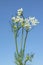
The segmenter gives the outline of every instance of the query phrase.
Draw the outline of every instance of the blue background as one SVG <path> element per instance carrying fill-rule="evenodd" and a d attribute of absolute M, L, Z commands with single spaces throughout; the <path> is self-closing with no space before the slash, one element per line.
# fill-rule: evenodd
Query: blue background
<path fill-rule="evenodd" d="M 34 16 L 39 20 L 40 24 L 39 24 L 35 27 L 34 28 L 34 29 L 29 32 L 26 46 L 26 53 L 30 52 L 34 52 L 35 54 L 34 58 L 33 59 L 32 63 L 29 64 L 34 65 L 43 65 L 43 0 L 0 0 L 0 65 L 15 65 L 14 60 L 15 44 L 14 45 L 15 41 L 14 43 L 14 37 L 12 31 L 11 32 L 11 27 L 9 22 L 12 15 L 15 15 L 16 11 L 20 8 L 23 8 L 24 12 L 24 15 L 25 17 Z"/>

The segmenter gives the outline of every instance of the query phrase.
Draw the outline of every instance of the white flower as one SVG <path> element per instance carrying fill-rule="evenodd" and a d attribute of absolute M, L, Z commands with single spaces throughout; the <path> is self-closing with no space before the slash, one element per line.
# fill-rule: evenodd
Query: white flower
<path fill-rule="evenodd" d="M 18 16 L 21 16 L 23 13 L 23 9 L 22 8 L 18 10 L 17 11 Z"/>
<path fill-rule="evenodd" d="M 28 23 L 26 22 L 24 26 L 26 29 L 27 30 L 31 29 L 31 27 L 30 23 Z"/>
<path fill-rule="evenodd" d="M 20 21 L 20 17 L 18 15 L 15 20 L 15 22 L 19 22 Z"/>
<path fill-rule="evenodd" d="M 19 12 L 19 11 L 23 11 L 22 7 L 21 9 L 16 10 Z"/>
<path fill-rule="evenodd" d="M 29 21 L 29 19 L 27 18 L 25 18 L 25 22 L 28 23 Z"/>
<path fill-rule="evenodd" d="M 29 19 L 27 18 L 25 18 L 25 25 L 24 26 L 26 29 L 27 30 L 31 29 L 31 24 L 30 26 Z"/>
<path fill-rule="evenodd" d="M 21 24 L 24 20 L 24 19 L 18 16 L 17 15 L 15 22 L 20 22 Z"/>
<path fill-rule="evenodd" d="M 34 17 L 29 17 L 29 20 L 33 26 L 37 25 L 39 23 L 37 19 Z"/>
<path fill-rule="evenodd" d="M 13 17 L 11 18 L 13 22 L 15 21 L 15 17 Z"/>
<path fill-rule="evenodd" d="M 19 22 L 20 21 L 20 17 L 18 16 L 14 17 L 12 17 L 12 21 L 15 22 Z"/>
<path fill-rule="evenodd" d="M 18 22 L 22 23 L 24 20 L 22 17 L 18 16 L 14 17 L 11 18 L 13 22 Z"/>
<path fill-rule="evenodd" d="M 20 18 L 20 19 L 21 24 L 24 20 L 23 18 Z"/>

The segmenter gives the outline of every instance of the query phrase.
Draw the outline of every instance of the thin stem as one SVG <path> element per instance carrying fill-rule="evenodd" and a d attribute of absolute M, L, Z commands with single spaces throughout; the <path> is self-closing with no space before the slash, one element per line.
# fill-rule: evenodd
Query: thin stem
<path fill-rule="evenodd" d="M 24 28 L 22 26 L 22 31 L 21 42 L 21 50 L 19 51 L 22 51 L 22 47 L 23 41 L 23 36 Z M 24 19 L 23 13 L 22 15 L 23 19 Z M 24 21 L 23 20 L 23 22 L 24 22 Z"/>
<path fill-rule="evenodd" d="M 24 42 L 23 52 L 24 54 L 26 43 L 28 32 L 27 30 L 26 33 L 26 34 Z"/>
<path fill-rule="evenodd" d="M 15 41 L 16 51 L 18 54 L 18 50 L 17 39 L 17 31 L 15 35 Z"/>
<path fill-rule="evenodd" d="M 21 44 L 21 50 L 22 50 L 23 38 L 23 27 L 22 29 L 22 33 Z"/>

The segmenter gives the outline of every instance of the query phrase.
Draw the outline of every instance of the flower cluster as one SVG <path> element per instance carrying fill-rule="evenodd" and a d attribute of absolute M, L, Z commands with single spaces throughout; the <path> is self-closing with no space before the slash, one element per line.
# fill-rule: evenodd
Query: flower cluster
<path fill-rule="evenodd" d="M 23 16 L 23 9 L 22 8 L 18 10 L 17 11 L 17 15 L 18 16 L 14 17 L 11 18 L 13 23 L 14 23 L 14 28 L 16 28 L 18 26 L 15 24 L 19 24 L 18 27 L 19 27 L 20 25 L 20 29 L 22 27 L 26 29 L 26 30 L 30 30 L 33 26 L 35 26 L 39 23 L 37 19 L 35 17 L 31 17 L 25 18 Z"/>

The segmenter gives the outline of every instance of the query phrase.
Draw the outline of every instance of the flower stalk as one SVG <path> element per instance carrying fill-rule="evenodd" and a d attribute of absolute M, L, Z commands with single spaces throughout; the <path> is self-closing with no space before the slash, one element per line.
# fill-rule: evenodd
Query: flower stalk
<path fill-rule="evenodd" d="M 25 53 L 26 42 L 28 33 L 28 31 L 26 31 L 26 35 L 24 40 L 24 44 L 23 51 Z"/>
<path fill-rule="evenodd" d="M 22 51 L 22 47 L 23 41 L 23 29 L 22 27 L 22 31 L 21 42 L 21 50 L 19 51 Z"/>
<path fill-rule="evenodd" d="M 17 34 L 16 32 L 15 39 L 15 41 L 16 51 L 18 55 L 18 50 L 17 39 Z"/>
<path fill-rule="evenodd" d="M 33 53 L 32 55 L 26 55 L 26 59 L 25 56 L 25 52 L 26 46 L 26 42 L 28 34 L 29 31 L 35 26 L 39 23 L 37 19 L 34 17 L 25 18 L 23 14 L 23 9 L 21 8 L 22 9 L 18 9 L 17 12 L 17 16 L 15 17 L 10 18 L 12 19 L 12 28 L 14 33 L 15 39 L 15 45 L 16 49 L 15 54 L 15 63 L 18 65 L 26 65 L 27 60 L 28 61 L 31 61 L 33 57 Z M 20 49 L 20 53 L 19 50 L 17 37 L 19 40 L 20 38 L 19 39 L 20 33 L 18 36 L 18 34 L 20 30 L 21 29 L 22 34 L 21 35 L 21 39 L 20 46 L 21 44 Z M 26 31 L 26 35 L 25 33 Z M 25 34 L 25 35 L 24 36 L 24 34 Z M 24 58 L 25 58 L 25 59 L 24 60 Z"/>

